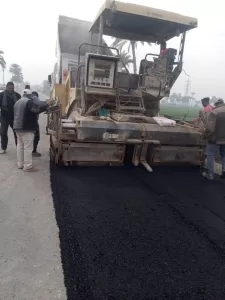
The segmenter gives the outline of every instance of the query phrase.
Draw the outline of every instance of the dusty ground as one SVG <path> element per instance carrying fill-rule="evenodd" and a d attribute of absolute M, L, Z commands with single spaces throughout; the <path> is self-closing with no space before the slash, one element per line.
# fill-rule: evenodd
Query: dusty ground
<path fill-rule="evenodd" d="M 43 132 L 40 149 L 45 155 L 40 159 L 35 159 L 35 163 L 40 169 L 39 173 L 33 174 L 26 174 L 22 171 L 16 169 L 16 152 L 10 129 L 10 142 L 7 155 L 0 156 L 0 300 L 37 300 L 66 299 L 61 262 L 58 234 L 58 228 L 56 224 L 52 200 L 49 177 L 48 146 L 47 136 Z M 41 117 L 41 124 L 45 124 L 46 114 Z"/>

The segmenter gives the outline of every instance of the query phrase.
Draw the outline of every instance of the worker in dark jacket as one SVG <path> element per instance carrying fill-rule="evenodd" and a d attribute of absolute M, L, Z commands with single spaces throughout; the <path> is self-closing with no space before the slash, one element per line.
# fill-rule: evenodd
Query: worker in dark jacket
<path fill-rule="evenodd" d="M 32 156 L 35 157 L 40 157 L 41 155 L 42 154 L 37 151 L 37 147 L 40 139 L 40 130 L 38 122 L 39 116 L 38 114 L 37 116 L 37 127 L 34 137 L 33 145 L 33 149 Z M 39 96 L 37 92 L 33 91 L 32 93 L 34 101 L 34 103 L 38 105 L 42 105 L 43 103 L 43 106 L 45 102 L 39 100 Z"/>
<path fill-rule="evenodd" d="M 38 144 L 40 140 L 40 130 L 39 126 L 38 121 L 37 122 L 38 126 L 36 131 L 34 135 L 33 148 L 32 156 L 35 157 L 40 157 L 41 155 L 42 154 L 38 152 L 37 149 Z M 44 101 L 40 101 L 39 98 L 39 94 L 35 91 L 32 92 L 32 93 L 34 101 L 35 104 L 40 105 L 44 104 L 45 103 Z M 25 89 L 29 90 L 31 89 L 30 85 L 26 85 L 25 88 Z M 39 119 L 39 115 L 37 115 L 37 121 Z"/>
<path fill-rule="evenodd" d="M 26 89 L 21 99 L 17 101 L 14 107 L 14 123 L 13 127 L 16 133 L 18 141 L 17 148 L 17 164 L 19 169 L 22 169 L 27 172 L 35 172 L 39 169 L 35 169 L 32 164 L 32 155 L 34 135 L 36 131 L 37 127 L 37 115 L 42 112 L 46 111 L 47 107 L 55 100 L 48 100 L 45 105 L 38 105 L 34 103 L 33 98 L 32 91 L 27 89 Z"/>
<path fill-rule="evenodd" d="M 14 91 L 14 86 L 13 82 L 8 82 L 6 86 L 6 90 L 4 92 L 0 93 L 0 98 L 1 118 L 1 145 L 0 154 L 5 154 L 6 152 L 7 147 L 8 143 L 8 131 L 9 125 L 13 130 L 13 124 L 14 114 L 13 110 L 14 108 L 14 104 L 22 97 L 18 93 Z M 17 145 L 17 138 L 15 133 L 14 131 L 15 142 Z"/>
<path fill-rule="evenodd" d="M 225 178 L 225 129 L 224 131 L 225 125 L 225 104 L 221 102 L 221 103 L 216 105 L 212 112 L 210 112 L 208 118 L 207 122 L 206 131 L 205 133 L 208 139 L 207 152 L 207 171 L 202 174 L 206 179 L 213 180 L 214 178 L 214 167 L 215 161 L 218 151 L 219 151 L 221 156 L 222 162 L 222 173 L 221 178 Z"/>

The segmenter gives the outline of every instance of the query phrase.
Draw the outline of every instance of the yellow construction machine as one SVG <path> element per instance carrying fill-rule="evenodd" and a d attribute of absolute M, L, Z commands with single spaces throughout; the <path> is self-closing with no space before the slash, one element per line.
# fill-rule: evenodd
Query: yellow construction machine
<path fill-rule="evenodd" d="M 204 161 L 204 144 L 199 131 L 192 126 L 159 116 L 160 106 L 160 100 L 164 97 L 169 95 L 170 91 L 182 70 L 186 32 L 197 27 L 197 19 L 153 8 L 116 1 L 106 0 L 93 23 L 64 17 L 60 17 L 58 27 L 59 38 L 58 47 L 61 51 L 57 66 L 58 74 L 54 73 L 49 79 L 53 84 L 52 94 L 57 100 L 56 106 L 49 108 L 47 130 L 50 135 L 50 151 L 51 159 L 55 164 L 64 165 L 123 165 L 125 161 L 132 162 L 134 166 L 142 165 L 151 173 L 153 164 L 184 163 L 199 165 Z M 145 42 L 158 44 L 162 47 L 160 53 L 146 53 L 140 63 L 139 72 L 133 74 L 127 67 L 115 46 L 107 46 L 104 37 L 106 36 L 128 41 L 133 45 L 137 42 Z M 180 50 L 166 47 L 167 40 L 180 36 Z"/>

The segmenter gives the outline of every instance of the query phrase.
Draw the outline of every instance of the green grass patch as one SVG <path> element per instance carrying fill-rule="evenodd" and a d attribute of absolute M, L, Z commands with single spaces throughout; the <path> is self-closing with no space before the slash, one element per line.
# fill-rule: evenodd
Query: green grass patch
<path fill-rule="evenodd" d="M 188 121 L 192 121 L 196 118 L 198 117 L 200 108 L 198 107 L 191 107 L 180 105 L 170 105 L 164 104 L 160 106 L 160 114 L 162 115 L 166 115 L 170 116 L 175 119 L 183 119 L 186 115 L 186 118 L 184 118 Z"/>

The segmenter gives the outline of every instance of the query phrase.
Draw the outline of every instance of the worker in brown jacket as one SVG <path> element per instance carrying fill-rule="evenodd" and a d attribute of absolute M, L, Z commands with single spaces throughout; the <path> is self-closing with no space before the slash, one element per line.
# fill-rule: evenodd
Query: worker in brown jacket
<path fill-rule="evenodd" d="M 205 134 L 206 134 L 208 140 L 207 151 L 207 171 L 202 173 L 202 175 L 206 178 L 210 180 L 214 180 L 214 166 L 215 160 L 218 152 L 219 150 L 222 162 L 222 171 L 221 178 L 225 178 L 225 105 L 222 100 L 215 107 L 211 113 L 210 111 L 207 122 L 206 130 Z"/>

